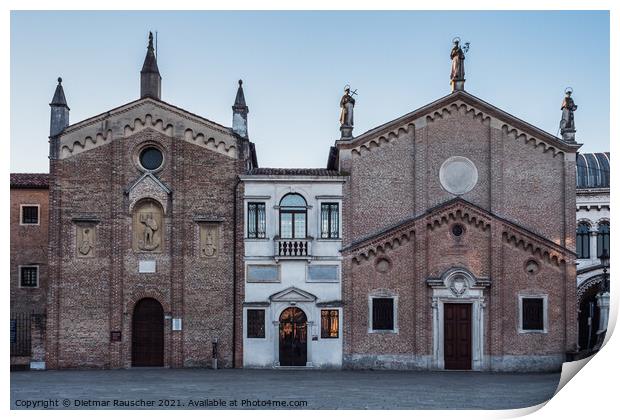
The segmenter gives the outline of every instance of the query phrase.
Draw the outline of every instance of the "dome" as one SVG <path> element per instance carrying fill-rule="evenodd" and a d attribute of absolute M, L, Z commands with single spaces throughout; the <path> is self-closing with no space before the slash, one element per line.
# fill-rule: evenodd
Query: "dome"
<path fill-rule="evenodd" d="M 577 189 L 600 188 L 610 188 L 610 152 L 605 153 L 581 153 L 577 155 L 576 170 L 576 175 Z"/>

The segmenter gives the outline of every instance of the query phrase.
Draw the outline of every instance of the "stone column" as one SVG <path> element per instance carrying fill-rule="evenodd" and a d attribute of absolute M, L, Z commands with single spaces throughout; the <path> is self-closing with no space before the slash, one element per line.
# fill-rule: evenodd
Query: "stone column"
<path fill-rule="evenodd" d="M 274 321 L 272 322 L 273 326 L 273 331 L 274 353 L 274 360 L 273 365 L 274 367 L 278 367 L 280 366 L 279 357 L 279 325 L 280 325 L 279 321 Z"/>
<path fill-rule="evenodd" d="M 599 320 L 599 328 L 597 332 L 597 335 L 604 333 L 607 329 L 609 314 L 609 309 L 610 301 L 609 292 L 605 292 L 597 295 L 597 305 L 599 308 L 600 313 Z"/>
<path fill-rule="evenodd" d="M 314 321 L 308 321 L 307 324 L 307 359 L 306 366 L 313 366 L 312 360 L 312 354 L 313 342 L 312 338 L 313 336 L 312 332 L 314 324 Z"/>
<path fill-rule="evenodd" d="M 589 240 L 591 241 L 589 242 L 590 248 L 590 260 L 596 260 L 597 258 L 597 238 L 598 232 L 596 231 L 592 231 L 591 230 Z"/>

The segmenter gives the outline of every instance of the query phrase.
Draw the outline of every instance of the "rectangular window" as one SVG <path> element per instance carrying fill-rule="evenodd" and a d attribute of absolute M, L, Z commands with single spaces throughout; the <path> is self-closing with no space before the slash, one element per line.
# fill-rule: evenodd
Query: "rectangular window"
<path fill-rule="evenodd" d="M 265 310 L 261 309 L 247 309 L 247 338 L 265 338 Z"/>
<path fill-rule="evenodd" d="M 326 239 L 334 239 L 339 238 L 339 203 L 321 203 L 321 238 Z"/>
<path fill-rule="evenodd" d="M 21 266 L 19 274 L 20 278 L 20 287 L 25 288 L 38 288 L 38 266 Z"/>
<path fill-rule="evenodd" d="M 266 236 L 266 226 L 265 207 L 265 203 L 255 202 L 248 203 L 247 220 L 248 231 L 247 234 L 248 238 L 260 239 L 264 239 Z"/>
<path fill-rule="evenodd" d="M 39 206 L 33 205 L 25 205 L 21 207 L 21 224 L 30 224 L 39 225 Z"/>
<path fill-rule="evenodd" d="M 522 298 L 522 331 L 544 331 L 544 298 Z"/>
<path fill-rule="evenodd" d="M 321 310 L 321 338 L 339 338 L 339 311 L 330 309 L 328 310 Z"/>
<path fill-rule="evenodd" d="M 372 330 L 394 330 L 394 298 L 372 298 Z"/>

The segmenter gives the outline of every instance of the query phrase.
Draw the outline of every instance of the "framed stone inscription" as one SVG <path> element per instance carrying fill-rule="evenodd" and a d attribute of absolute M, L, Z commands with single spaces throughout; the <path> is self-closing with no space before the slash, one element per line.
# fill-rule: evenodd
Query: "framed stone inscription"
<path fill-rule="evenodd" d="M 133 247 L 135 251 L 161 252 L 163 248 L 164 226 L 163 210 L 159 203 L 153 200 L 143 200 L 134 207 L 132 228 L 133 230 Z"/>
<path fill-rule="evenodd" d="M 85 225 L 81 224 L 76 226 L 76 245 L 77 257 L 84 258 L 90 257 L 94 257 L 95 253 L 95 233 L 96 233 L 94 225 Z"/>
<path fill-rule="evenodd" d="M 220 236 L 219 233 L 219 223 L 199 223 L 199 252 L 201 257 L 206 258 L 213 258 L 218 257 Z"/>

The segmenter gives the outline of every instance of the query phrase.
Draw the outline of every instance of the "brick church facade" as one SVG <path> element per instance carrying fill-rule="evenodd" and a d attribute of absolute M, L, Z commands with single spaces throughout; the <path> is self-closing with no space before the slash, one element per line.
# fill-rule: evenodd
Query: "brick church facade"
<path fill-rule="evenodd" d="M 561 140 L 514 117 L 458 88 L 451 94 L 417 110 L 356 137 L 337 141 L 334 150 L 339 170 L 349 174 L 344 195 L 343 293 L 345 297 L 345 334 L 344 367 L 505 370 L 557 370 L 576 343 L 576 308 L 574 236 L 575 228 L 575 154 L 580 145 Z"/>
<path fill-rule="evenodd" d="M 68 125 L 68 109 L 60 80 L 53 100 L 50 145 L 50 233 L 47 341 L 47 368 L 54 369 L 85 367 L 102 368 L 125 368 L 133 366 L 189 367 L 210 365 L 215 357 L 223 367 L 233 366 L 235 325 L 231 321 L 236 309 L 235 279 L 242 284 L 242 270 L 234 257 L 240 240 L 237 218 L 244 213 L 234 204 L 243 196 L 237 177 L 256 164 L 253 146 L 247 139 L 247 132 L 239 130 L 247 115 L 247 107 L 238 103 L 234 109 L 236 129 L 225 127 L 161 101 L 161 82 L 151 38 L 141 75 L 141 98 L 76 124 Z M 240 84 L 238 98 L 244 99 Z"/>
<path fill-rule="evenodd" d="M 342 136 L 329 151 L 327 168 L 309 170 L 258 168 L 255 148 L 248 135 L 246 102 L 240 80 L 234 104 L 232 127 L 226 127 L 161 100 L 161 80 L 151 38 L 141 73 L 140 99 L 74 124 L 69 125 L 69 110 L 60 79 L 51 105 L 49 196 L 49 251 L 47 257 L 45 367 L 49 369 L 82 368 L 129 368 L 133 366 L 202 367 L 280 366 L 278 334 L 283 335 L 281 309 L 297 314 L 302 302 L 313 311 L 289 323 L 304 337 L 290 346 L 304 345 L 304 360 L 320 366 L 333 346 L 339 357 L 323 364 L 345 368 L 444 369 L 522 371 L 559 370 L 568 353 L 577 349 L 577 320 L 575 251 L 575 160 L 579 145 L 570 134 L 559 139 L 465 92 L 463 77 L 453 80 L 453 93 L 354 138 L 352 130 L 354 100 L 343 101 Z M 303 244 L 303 258 L 281 253 L 282 242 Z M 264 353 L 244 356 L 244 341 Z M 323 214 L 330 215 L 325 223 L 330 234 L 323 237 Z M 291 218 L 290 226 L 282 223 L 283 212 Z M 296 204 L 284 205 L 287 194 Z M 289 270 L 295 277 L 281 279 Z"/>

